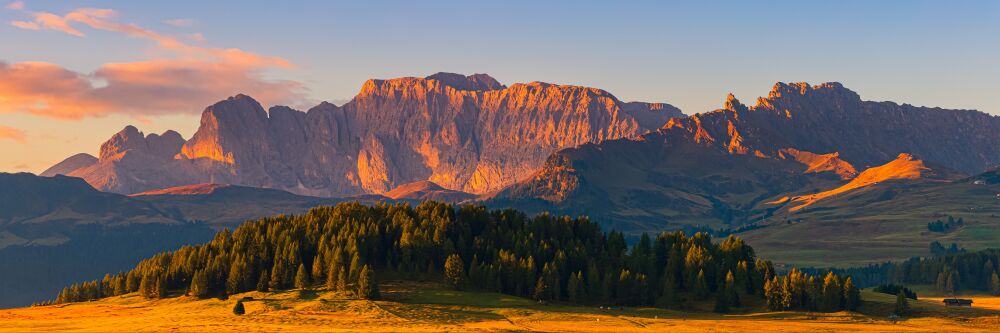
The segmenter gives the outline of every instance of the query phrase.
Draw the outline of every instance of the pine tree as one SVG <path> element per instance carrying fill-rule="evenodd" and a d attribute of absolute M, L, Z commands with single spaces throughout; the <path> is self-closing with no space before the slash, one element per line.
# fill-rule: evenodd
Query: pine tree
<path fill-rule="evenodd" d="M 827 312 L 832 312 L 841 310 L 843 307 L 841 301 L 844 289 L 842 287 L 838 277 L 832 272 L 828 272 L 823 282 L 821 298 L 818 308 L 822 311 Z"/>
<path fill-rule="evenodd" d="M 191 284 L 189 288 L 189 295 L 200 298 L 205 298 L 209 296 L 211 292 L 208 283 L 208 276 L 204 270 L 197 270 L 193 276 Z"/>
<path fill-rule="evenodd" d="M 233 313 L 236 315 L 241 315 L 245 314 L 245 309 L 243 304 L 241 300 L 237 300 L 237 301 L 233 309 Z"/>
<path fill-rule="evenodd" d="M 704 270 L 699 270 L 693 282 L 692 291 L 696 297 L 701 298 L 708 296 L 709 292 L 707 282 L 705 276 Z"/>
<path fill-rule="evenodd" d="M 299 264 L 295 278 L 295 287 L 300 289 L 304 289 L 309 287 L 310 283 L 309 278 L 309 274 L 306 270 L 304 264 Z"/>
<path fill-rule="evenodd" d="M 894 313 L 899 316 L 907 316 L 910 312 L 910 307 L 907 299 L 904 292 L 901 291 L 897 294 L 895 306 Z"/>
<path fill-rule="evenodd" d="M 226 292 L 229 294 L 236 294 L 245 291 L 245 281 L 247 280 L 246 273 L 246 266 L 240 261 L 235 262 L 237 263 L 232 264 L 226 280 Z"/>
<path fill-rule="evenodd" d="M 577 273 L 571 274 L 567 282 L 567 296 L 569 301 L 575 303 L 579 303 L 581 300 L 581 296 L 583 293 L 583 281 L 582 272 L 578 271 Z"/>
<path fill-rule="evenodd" d="M 771 310 L 784 310 L 783 302 L 784 296 L 782 292 L 782 284 L 779 279 L 779 277 L 773 277 L 772 279 L 765 281 L 764 287 L 763 291 L 767 306 Z"/>
<path fill-rule="evenodd" d="M 548 285 L 543 277 L 538 277 L 534 288 L 533 297 L 536 301 L 541 301 L 550 299 L 551 297 L 550 295 L 551 291 Z"/>
<path fill-rule="evenodd" d="M 318 252 L 320 253 L 314 258 L 311 271 L 311 275 L 312 281 L 319 282 L 324 281 L 325 272 L 324 267 L 325 269 L 325 257 L 322 252 Z"/>
<path fill-rule="evenodd" d="M 991 275 L 989 286 L 990 293 L 995 296 L 1000 296 L 1000 275 L 999 277 L 996 271 L 994 271 Z"/>
<path fill-rule="evenodd" d="M 367 265 L 364 265 L 360 271 L 359 275 L 357 293 L 358 297 L 362 299 L 375 300 L 380 298 L 377 282 L 374 276 L 374 270 Z"/>
<path fill-rule="evenodd" d="M 856 311 L 859 306 L 861 302 L 860 291 L 853 283 L 852 277 L 847 277 L 843 285 L 844 302 L 844 306 L 845 310 L 852 311 Z"/>
<path fill-rule="evenodd" d="M 348 279 L 346 270 L 342 267 L 339 267 L 337 275 L 337 279 L 336 290 L 341 291 L 348 291 Z"/>
<path fill-rule="evenodd" d="M 464 283 L 465 277 L 465 271 L 464 264 L 460 257 L 456 254 L 451 254 L 447 259 L 445 263 L 444 272 L 445 281 L 455 289 L 460 289 Z"/>
<path fill-rule="evenodd" d="M 738 293 L 738 286 L 735 282 L 734 274 L 731 271 L 726 274 L 725 284 L 727 288 L 727 292 L 726 294 L 728 303 L 730 307 L 740 307 L 740 301 Z"/>
<path fill-rule="evenodd" d="M 262 270 L 260 276 L 258 279 L 256 287 L 256 291 L 262 292 L 266 292 L 269 291 L 269 272 L 266 270 Z"/>
<path fill-rule="evenodd" d="M 284 266 L 283 262 L 276 257 L 274 264 L 271 270 L 271 275 L 268 281 L 270 291 L 274 291 L 282 290 L 285 288 L 284 277 Z"/>

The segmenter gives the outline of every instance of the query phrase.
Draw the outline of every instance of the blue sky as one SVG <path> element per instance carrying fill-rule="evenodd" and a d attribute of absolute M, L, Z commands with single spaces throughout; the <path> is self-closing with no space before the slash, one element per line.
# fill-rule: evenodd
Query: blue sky
<path fill-rule="evenodd" d="M 919 105 L 974 109 L 1000 115 L 996 78 L 1000 78 L 1000 1 L 713 1 L 669 2 L 504 1 L 500 2 L 418 1 L 299 2 L 209 1 L 131 1 L 47 2 L 24 0 L 22 9 L 0 9 L 0 61 L 9 64 L 44 61 L 93 80 L 95 71 L 109 64 L 142 62 L 180 57 L 146 39 L 71 22 L 85 37 L 44 29 L 32 30 L 15 27 L 10 21 L 31 21 L 33 13 L 44 12 L 61 16 L 82 8 L 112 9 L 117 13 L 106 20 L 138 26 L 201 48 L 237 48 L 249 54 L 285 59 L 291 66 L 260 66 L 247 69 L 263 82 L 296 82 L 295 91 L 271 99 L 306 106 L 322 100 L 348 100 L 366 79 L 429 75 L 435 72 L 488 73 L 504 83 L 540 81 L 591 86 L 607 90 L 624 100 L 661 101 L 673 104 L 689 114 L 719 108 L 730 91 L 746 102 L 767 93 L 775 82 L 840 82 L 869 100 L 888 100 Z M 151 106 L 161 110 L 145 112 L 146 104 L 131 106 L 120 99 L 94 107 L 110 108 L 70 117 L 0 109 L 0 125 L 21 130 L 21 138 L 1 140 L 0 171 L 39 171 L 73 152 L 96 153 L 99 143 L 128 123 L 148 132 L 174 128 L 188 138 L 196 128 L 200 107 Z M 225 99 L 225 85 L 214 99 Z M 177 27 L 163 22 L 182 19 Z"/>

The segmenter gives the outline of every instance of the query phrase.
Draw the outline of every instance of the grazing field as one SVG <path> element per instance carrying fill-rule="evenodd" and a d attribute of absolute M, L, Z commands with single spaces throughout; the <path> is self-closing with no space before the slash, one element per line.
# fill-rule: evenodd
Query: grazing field
<path fill-rule="evenodd" d="M 978 308 L 946 308 L 936 301 L 913 301 L 914 317 L 895 322 L 887 320 L 894 296 L 864 292 L 866 302 L 858 313 L 769 312 L 760 310 L 758 301 L 740 313 L 723 315 L 705 312 L 685 312 L 647 308 L 604 309 L 589 307 L 538 304 L 528 299 L 493 293 L 451 291 L 436 283 L 383 283 L 383 301 L 351 300 L 338 293 L 325 291 L 292 291 L 273 293 L 248 292 L 225 300 L 178 297 L 159 300 L 146 300 L 134 294 L 99 301 L 27 308 L 0 310 L 0 332 L 68 331 L 85 332 L 127 331 L 237 332 L 256 331 L 279 332 L 352 332 L 361 331 L 384 332 L 496 331 L 591 332 L 690 332 L 712 331 L 833 332 L 856 331 L 873 332 L 994 332 L 1000 329 L 1000 311 Z M 253 301 L 245 301 L 246 315 L 238 316 L 231 312 L 237 298 L 254 297 Z M 989 302 L 1000 303 L 1000 298 L 992 298 Z"/>

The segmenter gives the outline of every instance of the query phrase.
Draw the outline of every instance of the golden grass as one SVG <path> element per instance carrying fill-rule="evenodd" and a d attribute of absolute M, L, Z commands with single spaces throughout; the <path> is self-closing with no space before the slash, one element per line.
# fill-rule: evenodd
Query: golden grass
<path fill-rule="evenodd" d="M 523 331 L 564 332 L 762 332 L 994 332 L 1000 329 L 1000 312 L 983 309 L 960 309 L 946 308 L 931 301 L 914 301 L 914 309 L 923 316 L 894 323 L 887 320 L 883 313 L 891 306 L 891 296 L 865 292 L 864 297 L 871 300 L 857 313 L 765 312 L 727 315 L 699 312 L 684 312 L 647 308 L 627 308 L 623 310 L 603 310 L 598 308 L 560 305 L 538 305 L 526 299 L 491 293 L 449 291 L 436 284 L 407 282 L 383 284 L 384 301 L 351 300 L 336 292 L 320 291 L 266 293 L 250 292 L 225 300 L 216 299 L 198 300 L 186 296 L 161 300 L 145 300 L 133 294 L 91 302 L 28 308 L 0 310 L 0 332 L 68 331 L 73 332 L 105 332 L 114 331 L 147 332 L 169 331 L 176 332 L 407 332 L 475 331 L 480 332 Z M 236 299 L 245 296 L 255 297 L 255 301 L 245 302 L 246 315 L 236 317 L 231 311 Z M 1000 303 L 999 298 L 989 301 Z"/>

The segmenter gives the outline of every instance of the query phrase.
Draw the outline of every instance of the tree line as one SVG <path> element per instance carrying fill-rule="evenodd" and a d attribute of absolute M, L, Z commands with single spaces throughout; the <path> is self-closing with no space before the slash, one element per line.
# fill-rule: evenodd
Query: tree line
<path fill-rule="evenodd" d="M 150 299 L 185 294 L 201 298 L 226 296 L 253 290 L 266 291 L 296 288 L 324 288 L 349 292 L 360 298 L 379 298 L 376 271 L 396 277 L 439 276 L 454 287 L 490 291 L 548 301 L 590 304 L 686 308 L 699 300 L 715 299 L 715 311 L 726 312 L 740 305 L 744 297 L 772 297 L 791 298 L 773 308 L 833 311 L 853 308 L 860 300 L 850 279 L 830 274 L 822 279 L 793 270 L 788 276 L 777 276 L 771 263 L 758 257 L 742 239 L 732 236 L 715 243 L 707 233 L 666 232 L 653 236 L 642 234 L 632 247 L 628 245 L 622 232 L 605 232 L 587 218 L 541 214 L 531 217 L 512 209 L 490 210 L 478 205 L 456 206 L 430 201 L 415 206 L 405 203 L 366 205 L 350 203 L 314 208 L 304 215 L 271 217 L 247 222 L 231 232 L 223 229 L 207 244 L 184 247 L 143 260 L 131 270 L 66 287 L 56 298 L 57 303 L 82 301 L 135 292 Z"/>
<path fill-rule="evenodd" d="M 981 291 L 1000 296 L 1000 265 L 1000 249 L 988 249 L 975 252 L 955 252 L 947 255 L 921 258 L 913 258 L 900 262 L 889 262 L 845 269 L 814 269 L 806 270 L 814 273 L 830 271 L 843 275 L 849 275 L 857 280 L 862 288 L 882 284 L 927 284 L 934 285 L 937 290 L 946 293 L 953 293 L 961 291 Z"/>

